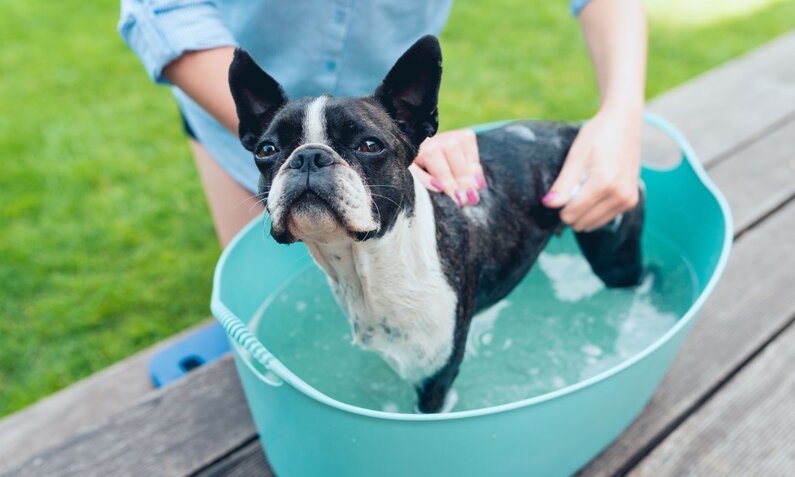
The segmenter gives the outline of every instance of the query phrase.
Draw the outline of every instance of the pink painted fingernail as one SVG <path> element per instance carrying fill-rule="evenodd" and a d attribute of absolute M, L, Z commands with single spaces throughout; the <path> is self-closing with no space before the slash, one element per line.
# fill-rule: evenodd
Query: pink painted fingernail
<path fill-rule="evenodd" d="M 455 193 L 457 201 L 459 206 L 463 206 L 467 201 L 467 197 L 465 193 L 461 190 L 457 190 Z"/>
<path fill-rule="evenodd" d="M 437 179 L 433 178 L 430 182 L 431 186 L 438 190 L 439 191 L 443 190 L 443 184 Z"/>
<path fill-rule="evenodd" d="M 470 205 L 476 205 L 479 201 L 479 197 L 477 193 L 474 189 L 468 189 L 467 191 L 467 195 L 468 201 Z"/>
<path fill-rule="evenodd" d="M 542 198 L 542 202 L 546 204 L 559 200 L 561 196 L 561 194 L 555 191 L 550 191 Z"/>
<path fill-rule="evenodd" d="M 485 189 L 487 186 L 484 176 L 479 173 L 475 175 L 475 179 L 477 184 L 480 189 Z"/>

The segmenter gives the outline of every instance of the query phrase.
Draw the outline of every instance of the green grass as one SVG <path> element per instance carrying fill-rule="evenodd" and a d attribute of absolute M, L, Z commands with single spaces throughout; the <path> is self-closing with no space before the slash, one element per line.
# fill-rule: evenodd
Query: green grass
<path fill-rule="evenodd" d="M 6 0 L 0 4 L 0 168 L 0 413 L 1 417 L 207 317 L 211 275 L 219 250 L 202 192 L 168 89 L 150 85 L 137 60 L 116 35 L 118 1 L 99 2 Z M 510 117 L 584 118 L 594 112 L 597 102 L 593 77 L 576 21 L 569 18 L 565 0 L 547 2 L 458 0 L 444 36 L 445 68 L 441 113 L 444 128 Z M 648 93 L 651 97 L 785 32 L 795 16 L 795 3 L 780 3 L 711 24 L 679 25 L 667 14 L 652 22 Z"/>

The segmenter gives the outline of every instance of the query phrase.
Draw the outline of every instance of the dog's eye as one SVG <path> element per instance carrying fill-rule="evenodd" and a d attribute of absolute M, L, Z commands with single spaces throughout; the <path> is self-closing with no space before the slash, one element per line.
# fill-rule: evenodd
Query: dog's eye
<path fill-rule="evenodd" d="M 273 143 L 266 141 L 261 144 L 257 149 L 255 154 L 257 158 L 262 159 L 272 156 L 278 152 L 278 150 Z"/>
<path fill-rule="evenodd" d="M 380 142 L 373 138 L 369 138 L 362 141 L 357 148 L 358 152 L 370 153 L 377 153 L 382 151 L 383 147 Z"/>

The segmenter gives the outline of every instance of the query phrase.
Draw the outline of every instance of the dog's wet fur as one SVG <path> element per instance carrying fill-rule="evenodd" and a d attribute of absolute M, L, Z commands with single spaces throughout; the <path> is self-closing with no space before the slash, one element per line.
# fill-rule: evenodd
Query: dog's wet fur
<path fill-rule="evenodd" d="M 422 140 L 435 134 L 438 126 L 437 100 L 441 74 L 441 52 L 437 39 L 427 35 L 416 42 L 398 61 L 372 96 L 303 98 L 290 102 L 277 82 L 258 67 L 248 54 L 238 48 L 229 72 L 230 86 L 237 107 L 242 145 L 255 154 L 255 162 L 261 173 L 259 192 L 271 217 L 271 236 L 280 243 L 305 242 L 319 266 L 328 274 L 329 283 L 352 326 L 354 343 L 379 353 L 396 372 L 416 388 L 420 412 L 439 412 L 461 364 L 472 315 L 504 298 L 525 276 L 552 235 L 564 228 L 557 211 L 542 206 L 541 199 L 556 178 L 579 129 L 577 125 L 534 121 L 513 122 L 477 135 L 477 143 L 488 188 L 481 191 L 478 205 L 460 208 L 447 195 L 427 192 L 409 170 Z M 636 206 L 613 223 L 589 233 L 574 234 L 593 271 L 609 287 L 635 286 L 641 275 L 640 239 L 643 221 L 643 197 Z"/>

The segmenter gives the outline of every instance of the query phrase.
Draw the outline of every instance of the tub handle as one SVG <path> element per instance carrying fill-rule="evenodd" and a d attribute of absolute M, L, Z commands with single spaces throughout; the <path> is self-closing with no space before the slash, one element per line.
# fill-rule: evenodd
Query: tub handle
<path fill-rule="evenodd" d="M 701 162 L 698 158 L 689 142 L 682 133 L 664 118 L 654 113 L 645 112 L 643 118 L 645 123 L 659 130 L 669 137 L 676 145 L 682 155 L 682 159 L 677 166 L 666 172 L 681 170 L 685 171 L 689 169 L 699 177 L 702 182 L 710 182 L 706 175 L 706 172 Z"/>
<path fill-rule="evenodd" d="M 250 355 L 258 363 L 264 367 L 266 373 L 261 372 L 251 363 L 246 363 L 250 370 L 263 381 L 271 386 L 278 387 L 283 384 L 283 379 L 277 371 L 272 369 L 278 361 L 252 333 L 250 332 L 248 328 L 240 319 L 218 300 L 213 299 L 211 306 L 212 311 L 217 320 L 221 323 L 227 334 L 235 343 Z"/>

